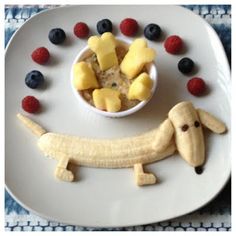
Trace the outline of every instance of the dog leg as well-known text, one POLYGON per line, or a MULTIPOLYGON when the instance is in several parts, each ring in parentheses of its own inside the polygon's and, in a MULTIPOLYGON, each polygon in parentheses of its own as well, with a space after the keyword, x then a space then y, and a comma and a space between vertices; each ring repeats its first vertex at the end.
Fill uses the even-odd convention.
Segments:
POLYGON ((150 173, 144 173, 143 166, 143 165, 139 163, 134 165, 135 180, 137 185, 139 186, 155 184, 156 182, 156 178, 154 174, 150 173))
POLYGON ((69 158, 64 156, 63 156, 60 158, 55 170, 55 176, 59 179, 63 181, 72 182, 74 178, 74 176, 72 172, 68 170, 67 169, 68 164, 69 162, 69 158))

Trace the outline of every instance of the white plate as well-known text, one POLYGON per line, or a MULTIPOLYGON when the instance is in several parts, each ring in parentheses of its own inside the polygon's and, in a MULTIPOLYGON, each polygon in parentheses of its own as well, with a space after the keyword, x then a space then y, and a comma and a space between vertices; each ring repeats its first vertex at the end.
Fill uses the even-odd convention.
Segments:
POLYGON ((8 190, 18 202, 28 209, 46 218, 66 223, 84 226, 123 226, 143 224, 165 220, 188 213, 202 206, 214 198, 224 186, 230 174, 230 72, 224 50, 219 39, 213 29, 203 20, 188 10, 175 6, 157 6, 73 6, 53 9, 39 14, 27 21, 13 37, 6 51, 6 133, 6 185, 8 190), (192 167, 188 166, 178 154, 162 161, 148 165, 147 169, 156 174, 160 181, 157 185, 145 187, 137 187, 134 182, 134 174, 132 169, 99 169, 80 167, 75 167, 76 175, 79 180, 72 183, 66 183, 55 180, 53 173, 56 165, 56 161, 45 158, 36 145, 37 138, 27 131, 16 118, 16 113, 22 112, 20 105, 22 98, 27 95, 33 95, 39 98, 44 108, 42 114, 30 116, 35 120, 50 131, 72 134, 88 137, 107 138, 130 136, 155 128, 163 121, 169 109, 175 104, 184 100, 191 100, 194 104, 216 115, 227 124, 229 131, 226 135, 217 135, 206 131, 207 161, 202 175, 197 175, 192 167), (157 92, 148 105, 140 111, 128 117, 117 119, 102 117, 79 106, 70 86, 70 73, 71 65, 79 50, 86 45, 86 40, 77 39, 73 34, 73 25, 79 21, 86 21, 91 28, 92 34, 96 34, 96 22, 103 18, 110 18, 114 24, 115 35, 121 36, 118 27, 120 21, 127 17, 132 17, 138 20, 142 28, 148 23, 155 22, 162 27, 165 35, 176 34, 183 38, 187 46, 184 54, 174 56, 166 53, 163 48, 163 41, 153 43, 149 42, 150 46, 155 48, 158 54, 156 62, 159 74, 159 82, 157 92), (177 63, 183 56, 188 56, 196 62, 198 69, 196 75, 203 77, 210 88, 210 93, 203 97, 196 98, 188 93, 185 86, 190 76, 183 76, 177 69, 177 63), (24 77, 31 69, 38 69, 46 76, 47 86, 41 90, 31 90, 24 85, 24 77), (41 66, 33 62, 30 57, 32 50, 40 46, 45 46, 49 48, 53 59, 49 65, 41 66), (49 30, 54 27, 60 27, 64 29, 68 37, 67 43, 62 46, 51 45, 47 37, 49 30))

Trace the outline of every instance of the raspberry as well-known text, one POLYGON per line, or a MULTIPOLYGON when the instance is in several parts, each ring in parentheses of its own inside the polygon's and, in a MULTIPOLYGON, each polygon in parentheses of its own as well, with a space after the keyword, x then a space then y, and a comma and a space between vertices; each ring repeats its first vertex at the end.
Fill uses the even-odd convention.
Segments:
POLYGON ((82 22, 78 22, 74 27, 74 34, 79 38, 86 38, 89 34, 89 28, 86 23, 82 22))
POLYGON ((136 20, 131 18, 125 18, 125 19, 121 21, 120 25, 120 29, 123 34, 127 36, 133 36, 137 33, 139 26, 136 20))
POLYGON ((183 43, 182 39, 179 36, 175 35, 171 35, 173 36, 169 36, 165 41, 164 46, 167 52, 171 54, 176 54, 182 49, 183 43))
POLYGON ((43 47, 38 47, 40 48, 35 49, 31 55, 31 56, 33 60, 34 61, 39 64, 44 64, 49 60, 50 54, 47 48, 43 47))
POLYGON ((27 112, 31 113, 35 113, 39 110, 40 106, 40 104, 38 100, 38 99, 33 96, 27 96, 23 98, 22 103, 22 108, 27 112))
POLYGON ((205 91, 206 85, 203 79, 198 77, 193 77, 195 78, 190 79, 187 84, 187 88, 188 90, 192 95, 199 96, 205 91))

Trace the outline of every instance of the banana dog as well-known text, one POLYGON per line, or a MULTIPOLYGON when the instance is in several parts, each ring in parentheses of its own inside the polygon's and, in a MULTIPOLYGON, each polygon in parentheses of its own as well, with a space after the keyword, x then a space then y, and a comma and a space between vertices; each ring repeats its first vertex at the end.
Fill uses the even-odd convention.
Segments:
POLYGON ((133 167, 134 171, 136 184, 140 186, 156 183, 156 178, 154 174, 144 172, 143 165, 148 163, 152 163, 163 159, 171 155, 177 150, 181 157, 191 166, 196 167, 203 164, 205 160, 205 151, 202 125, 214 132, 219 134, 225 132, 226 126, 216 118, 207 112, 200 109, 195 109, 191 102, 181 102, 173 107, 168 114, 168 118, 157 128, 137 136, 127 138, 106 140, 104 139, 90 139, 48 132, 33 121, 19 113, 17 116, 33 133, 39 137, 38 142, 38 147, 45 155, 53 158, 58 161, 55 171, 55 176, 59 179, 65 181, 73 181, 74 177, 73 173, 66 169, 69 162, 81 166, 108 168, 122 168, 133 167))

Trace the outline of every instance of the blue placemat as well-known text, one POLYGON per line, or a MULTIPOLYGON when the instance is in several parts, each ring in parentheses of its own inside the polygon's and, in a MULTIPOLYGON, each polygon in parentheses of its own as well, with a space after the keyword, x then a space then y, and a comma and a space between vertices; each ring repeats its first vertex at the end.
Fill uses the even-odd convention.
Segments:
MULTIPOLYGON (((5 191, 5 230, 8 231, 112 231, 192 231, 231 231, 231 181, 229 181, 221 193, 210 203, 206 206, 195 212, 178 218, 163 222, 152 224, 139 226, 118 228, 92 228, 69 225, 45 220, 29 212, 22 207, 5 191)), ((222 42, 224 47, 230 64, 231 64, 231 5, 183 5, 202 17, 214 27, 222 42)), ((5 6, 5 46, 6 46, 12 35, 27 19, 41 11, 45 10, 49 8, 56 7, 56 5, 45 5, 41 6, 37 5, 30 5, 5 6)))

